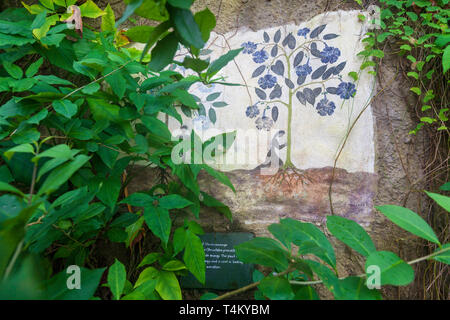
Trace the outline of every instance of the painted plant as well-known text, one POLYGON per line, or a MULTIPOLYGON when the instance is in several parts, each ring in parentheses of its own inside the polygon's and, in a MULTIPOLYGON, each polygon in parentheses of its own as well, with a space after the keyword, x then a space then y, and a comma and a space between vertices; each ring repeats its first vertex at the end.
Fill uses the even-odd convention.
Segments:
POLYGON ((263 33, 263 42, 255 43, 250 41, 242 43, 243 50, 241 54, 248 55, 252 62, 257 65, 251 78, 258 78, 257 82, 258 86, 254 89, 257 96, 260 100, 245 109, 245 116, 254 120, 256 128, 260 130, 270 130, 278 119, 279 113, 285 111, 278 106, 285 106, 288 113, 286 153, 286 159, 284 163, 284 169, 294 167, 291 161, 291 143, 292 125, 293 99, 297 99, 302 104, 312 106, 319 115, 325 117, 332 117, 336 108, 337 100, 347 100, 353 97, 356 92, 355 85, 342 79, 341 73, 346 65, 346 61, 340 61, 341 51, 337 48, 330 45, 326 42, 339 36, 335 34, 322 32, 326 29, 326 23, 311 30, 307 28, 300 28, 296 34, 290 33, 286 34, 282 40, 281 28, 271 36, 267 32, 263 33), (339 86, 329 86, 331 79, 334 83, 339 82, 339 86), (286 101, 281 100, 285 89, 287 96, 286 101), (311 63, 319 60, 319 64, 311 63))

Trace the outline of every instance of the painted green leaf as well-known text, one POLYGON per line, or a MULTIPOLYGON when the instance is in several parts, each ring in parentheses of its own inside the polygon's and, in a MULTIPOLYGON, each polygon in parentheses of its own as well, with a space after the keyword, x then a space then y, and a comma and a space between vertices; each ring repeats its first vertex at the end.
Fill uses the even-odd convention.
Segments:
POLYGON ((406 263, 395 254, 391 252, 387 251, 378 251, 371 254, 367 259, 365 266, 366 270, 367 270, 369 266, 376 266, 380 268, 380 281, 381 285, 387 285, 387 284, 399 286, 407 285, 414 280, 414 271, 412 267, 406 263))
POLYGON ((448 212, 450 212, 450 197, 434 193, 425 191, 426 194, 431 198, 439 205, 443 208, 448 212))
POLYGON ((126 278, 126 271, 125 267, 119 260, 115 259, 115 261, 113 265, 109 268, 107 279, 109 288, 110 288, 113 295, 116 300, 119 300, 123 292, 125 286, 126 278))
POLYGON ((327 227, 330 232, 337 238, 352 248, 356 251, 365 256, 369 255, 376 250, 376 249, 370 237, 362 227, 357 223, 352 220, 337 216, 327 216, 327 227))
POLYGON ((420 237, 430 241, 438 244, 440 243, 436 235, 430 226, 426 222, 426 221, 414 212, 409 209, 402 207, 394 205, 375 206, 378 211, 379 211, 389 219, 400 227, 420 237))
POLYGON ((157 279, 156 290, 158 292, 162 299, 167 300, 181 300, 182 296, 181 295, 181 289, 177 278, 173 272, 165 271, 161 271, 157 279))
POLYGON ((286 278, 278 277, 266 277, 259 283, 258 287, 266 297, 272 300, 290 300, 294 298, 294 293, 289 282, 286 278))

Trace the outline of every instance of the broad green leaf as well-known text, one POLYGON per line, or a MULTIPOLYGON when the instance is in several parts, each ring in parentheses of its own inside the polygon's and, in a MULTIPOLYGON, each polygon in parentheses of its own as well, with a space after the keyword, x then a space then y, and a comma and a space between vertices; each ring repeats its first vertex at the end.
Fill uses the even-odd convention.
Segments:
POLYGON ((450 67, 450 45, 447 45, 445 49, 442 57, 443 73, 445 74, 448 70, 450 67))
POLYGON ((439 205, 443 208, 448 212, 450 212, 450 197, 434 193, 425 191, 426 194, 431 198, 439 205))
POLYGON ((39 154, 34 157, 33 160, 34 161, 41 158, 47 157, 61 159, 70 159, 78 152, 75 150, 71 150, 69 146, 65 144, 60 144, 50 148, 39 154))
POLYGON ((98 199, 104 203, 104 204, 112 209, 116 206, 117 201, 121 188, 121 179, 120 175, 114 175, 116 176, 111 176, 105 179, 102 179, 102 184, 99 191, 96 195, 98 199))
POLYGON ((293 299, 294 300, 319 300, 319 297, 316 291, 313 287, 306 285, 299 285, 297 289, 294 289, 295 295, 293 299))
POLYGON ((135 192, 120 202, 121 203, 129 204, 133 206, 142 207, 147 207, 153 205, 154 200, 155 200, 152 196, 148 195, 149 194, 135 192))
POLYGON ((159 24, 153 31, 150 35, 147 42, 141 55, 140 60, 141 61, 143 60, 147 53, 156 41, 172 26, 170 24, 167 20, 166 22, 159 24))
POLYGON ((348 277, 339 281, 340 285, 340 295, 335 298, 338 300, 382 300, 382 297, 380 293, 377 289, 369 289, 366 284, 366 279, 363 277, 348 277))
POLYGON ((42 185, 39 190, 38 195, 39 196, 45 193, 49 194, 56 190, 64 183, 79 169, 91 158, 85 155, 78 155, 74 160, 59 167, 52 171, 46 179, 42 185))
POLYGON ((87 300, 92 298, 99 285, 102 275, 106 268, 94 269, 90 270, 85 268, 80 268, 81 281, 81 290, 74 289, 70 290, 67 286, 67 281, 69 280, 70 274, 67 274, 65 270, 59 273, 48 281, 46 289, 46 294, 49 300, 87 300))
POLYGON ((270 267, 274 268, 280 271, 286 269, 289 265, 287 252, 283 249, 279 243, 272 239, 268 238, 261 237, 259 238, 255 238, 251 240, 238 245, 235 248, 238 259, 245 263, 252 263, 270 267))
POLYGON ((445 191, 450 191, 450 182, 448 182, 439 187, 440 190, 445 191))
POLYGON ((8 62, 3 62, 3 66, 9 75, 11 75, 13 78, 18 79, 22 78, 23 74, 23 73, 22 69, 18 66, 12 63, 8 62))
POLYGON ((433 230, 426 222, 426 221, 414 212, 409 209, 402 207, 394 205, 375 206, 378 211, 379 211, 389 219, 400 227, 420 237, 437 244, 441 244, 433 230))
POLYGON ((105 13, 102 17, 101 24, 101 29, 103 32, 107 31, 111 32, 115 32, 115 17, 114 12, 111 7, 109 3, 105 9, 105 13))
POLYGON ((154 48, 151 53, 151 59, 148 65, 149 69, 156 71, 161 71, 165 67, 172 62, 178 47, 178 40, 174 32, 172 32, 158 42, 154 48))
POLYGON ((241 52, 243 48, 239 48, 241 49, 236 49, 228 51, 228 52, 220 57, 216 60, 211 63, 207 71, 208 76, 210 77, 214 75, 224 67, 232 60, 241 52))
POLYGON ((333 294, 336 297, 341 295, 339 280, 335 273, 332 271, 325 265, 321 263, 315 261, 309 260, 304 260, 304 261, 312 270, 323 282, 324 284, 333 294))
POLYGON ((217 297, 218 297, 218 295, 214 293, 208 292, 204 294, 200 297, 200 300, 211 300, 217 297))
POLYGON ((161 271, 157 279, 156 290, 158 292, 162 299, 167 300, 181 300, 182 296, 181 295, 181 289, 177 278, 173 272, 165 271, 161 271))
POLYGON ((167 0, 168 3, 172 6, 184 9, 189 9, 193 2, 193 0, 167 0))
POLYGON ((450 243, 448 243, 443 245, 442 244, 442 248, 437 248, 435 251, 435 253, 441 251, 445 250, 445 251, 439 254, 432 257, 432 259, 443 263, 450 264, 450 243))
POLYGON ((147 42, 150 38, 155 28, 155 27, 145 25, 141 25, 139 26, 135 26, 125 31, 125 35, 132 41, 134 42, 147 43, 147 42))
POLYGON ((222 172, 216 170, 209 166, 205 164, 206 165, 202 165, 202 168, 210 175, 222 183, 230 188, 233 192, 237 192, 236 191, 233 185, 229 179, 227 175, 222 172))
POLYGON ((9 184, 2 181, 0 181, 0 191, 9 192, 17 194, 24 197, 24 194, 18 189, 10 185, 9 184))
POLYGON ((106 13, 99 8, 92 0, 88 0, 79 7, 81 12, 81 16, 83 17, 92 18, 97 18, 106 14, 106 13))
POLYGON ((168 271, 177 271, 181 270, 186 269, 186 268, 185 264, 178 260, 172 260, 170 261, 169 261, 162 266, 162 269, 168 271))
POLYGON ((414 280, 414 271, 412 267, 401 259, 395 254, 391 252, 387 251, 378 251, 373 253, 367 258, 365 266, 366 270, 371 266, 376 266, 380 268, 380 281, 381 285, 387 285, 387 284, 399 286, 407 285, 414 280))
POLYGON ((137 221, 125 228, 126 233, 127 231, 128 236, 126 242, 127 247, 129 247, 131 243, 135 238, 138 234, 141 229, 144 222, 144 217, 140 217, 137 221))
POLYGON ((176 31, 186 44, 191 45, 200 50, 205 44, 202 38, 202 34, 190 10, 182 9, 174 7, 169 7, 169 13, 174 25, 176 31))
POLYGON ((33 146, 30 144, 21 144, 9 149, 5 152, 4 151, 4 156, 10 160, 11 158, 16 152, 21 153, 29 153, 34 154, 35 152, 33 146))
POLYGON ((366 257, 376 250, 375 246, 372 241, 370 237, 362 227, 358 224, 352 220, 337 216, 327 216, 327 227, 330 232, 337 238, 361 254, 366 257))
POLYGON ((110 288, 113 295, 116 300, 119 300, 123 292, 125 286, 126 278, 126 271, 125 267, 119 260, 115 259, 115 261, 113 265, 109 268, 107 279, 109 288, 110 288))
POLYGON ((207 8, 203 10, 196 13, 195 12, 194 18, 196 22, 199 27, 202 37, 202 40, 206 43, 208 40, 210 36, 210 32, 213 30, 216 25, 216 19, 214 14, 207 8))
POLYGON ((159 206, 166 209, 170 210, 173 209, 180 209, 193 204, 192 202, 177 194, 170 194, 172 195, 165 196, 159 199, 159 206))
POLYGON ((156 279, 158 277, 159 273, 159 272, 156 268, 152 267, 148 267, 142 271, 139 276, 134 286, 134 288, 136 288, 140 286, 144 283, 150 280, 156 279))
POLYGON ((40 58, 29 66, 26 71, 25 74, 27 78, 33 77, 36 74, 43 62, 43 58, 40 58))
POLYGON ((289 236, 292 242, 297 245, 302 245, 303 242, 307 242, 307 244, 303 249, 302 254, 306 254, 310 253, 314 254, 326 262, 335 269, 336 265, 336 260, 334 250, 331 244, 321 230, 317 228, 317 227, 310 223, 305 223, 289 218, 283 219, 280 222, 290 228, 290 232, 289 236), (319 250, 315 250, 315 247, 319 248, 319 250))
POLYGON ((52 104, 53 107, 56 112, 60 114, 69 119, 76 114, 78 110, 78 106, 70 101, 71 100, 55 100, 52 104))
POLYGON ((171 227, 171 219, 168 210, 160 207, 156 207, 152 206, 146 207, 144 211, 144 217, 145 221, 152 232, 159 238, 160 238, 164 245, 166 245, 168 241, 170 233, 171 227))
POLYGON ((189 230, 186 230, 186 237, 185 249, 183 259, 188 269, 201 283, 205 284, 205 274, 206 270, 204 249, 200 238, 189 230))
POLYGON ((266 297, 272 300, 289 300, 293 299, 295 295, 289 282, 286 278, 280 277, 276 277, 270 276, 272 277, 267 277, 262 280, 258 286, 258 287, 266 297))
POLYGON ((147 265, 152 264, 158 260, 162 255, 161 253, 157 252, 152 252, 154 253, 147 254, 138 266, 139 267, 141 267, 147 265))
POLYGON ((181 252, 185 247, 186 241, 186 231, 184 227, 180 227, 176 229, 174 233, 172 242, 173 246, 173 250, 174 250, 173 254, 174 256, 181 252))

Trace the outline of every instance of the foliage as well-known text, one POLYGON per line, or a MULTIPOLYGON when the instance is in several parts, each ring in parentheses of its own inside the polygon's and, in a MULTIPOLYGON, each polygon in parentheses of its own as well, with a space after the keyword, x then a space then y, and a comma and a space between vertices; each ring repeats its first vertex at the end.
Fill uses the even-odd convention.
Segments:
MULTIPOLYGON (((117 22, 110 5, 103 10, 89 0, 77 7, 76 0, 68 1, 47 0, 24 8, 10 8, 0 13, 0 140, 1 157, 0 176, 0 273, 2 290, 24 279, 30 285, 11 299, 29 297, 29 287, 34 284, 33 297, 44 298, 91 299, 97 290, 105 267, 109 267, 106 281, 114 299, 181 299, 181 293, 177 276, 191 271, 202 283, 206 278, 203 246, 198 236, 203 230, 193 219, 187 218, 182 226, 173 231, 173 220, 183 212, 199 217, 200 207, 207 204, 231 219, 229 208, 200 190, 196 177, 202 169, 234 190, 226 176, 203 164, 174 164, 171 158, 172 151, 179 142, 173 138, 160 114, 169 115, 181 121, 178 108, 199 108, 187 90, 196 82, 213 83, 215 74, 232 59, 233 55, 226 55, 211 63, 200 59, 199 53, 215 24, 215 18, 208 9, 192 14, 187 1, 130 1, 122 17, 117 22), (121 243, 132 251, 146 233, 159 240, 159 246, 145 257, 139 267, 125 266, 117 260, 110 266, 98 263, 95 258, 95 249, 99 242, 121 243), (129 194, 128 186, 135 176, 128 174, 138 161, 150 164, 156 176, 151 187, 129 194), (183 77, 180 73, 167 69, 180 45, 189 49, 192 57, 182 65, 197 72, 197 76, 183 77), (67 276, 63 266, 80 265, 84 290, 82 296, 65 289, 67 276), (161 22, 157 27, 134 26, 125 32, 118 27, 133 14, 161 22), (101 33, 91 29, 84 18, 101 19, 101 33), (147 45, 142 52, 126 45, 131 41, 144 41, 147 45), (43 270, 32 270, 33 261, 37 261, 43 270)), ((193 132, 192 140, 198 139, 193 132)))
MULTIPOLYGON (((384 56, 386 46, 392 47, 392 51, 406 59, 408 65, 404 71, 410 81, 410 91, 417 95, 418 103, 417 112, 421 121, 411 133, 416 133, 426 124, 433 125, 438 131, 445 130, 448 134, 448 114, 449 110, 448 99, 448 70, 450 66, 450 34, 448 23, 450 16, 450 11, 448 5, 448 0, 422 0, 418 1, 408 0, 403 1, 395 0, 381 0, 381 10, 378 17, 373 21, 379 28, 371 32, 367 32, 366 37, 363 41, 366 45, 365 50, 358 54, 366 58, 373 57, 381 60, 384 56)), ((376 62, 368 60, 361 66, 361 69, 377 66, 376 62)))
MULTIPOLYGON (((275 239, 269 238, 256 238, 236 246, 236 253, 239 259, 246 263, 253 263, 268 267, 274 270, 266 276, 256 269, 254 277, 255 285, 258 289, 255 293, 255 299, 315 300, 319 297, 313 285, 323 284, 333 295, 336 300, 378 300, 382 298, 379 288, 369 288, 373 285, 374 265, 379 271, 379 286, 386 285, 402 286, 410 284, 414 279, 414 271, 411 265, 424 260, 433 260, 444 263, 449 264, 449 244, 441 244, 431 227, 416 213, 406 208, 392 205, 375 207, 378 211, 401 228, 412 233, 417 236, 432 242, 438 246, 434 254, 417 259, 411 262, 405 262, 393 252, 378 250, 365 230, 358 223, 343 217, 333 215, 327 216, 327 229, 332 235, 362 256, 365 260, 365 273, 354 276, 339 277, 337 270, 337 263, 333 247, 323 232, 312 223, 305 223, 289 218, 281 219, 279 223, 270 225, 269 230, 275 239)), ((440 205, 448 205, 450 197, 428 193, 440 205)))

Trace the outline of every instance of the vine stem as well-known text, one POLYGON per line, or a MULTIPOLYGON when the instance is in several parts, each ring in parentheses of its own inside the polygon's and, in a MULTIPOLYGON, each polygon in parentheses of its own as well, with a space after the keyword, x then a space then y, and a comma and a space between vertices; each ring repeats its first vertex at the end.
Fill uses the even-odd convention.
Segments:
MULTIPOLYGON (((230 297, 237 294, 247 291, 256 287, 262 282, 260 281, 253 283, 244 287, 234 290, 224 294, 211 300, 222 300, 230 297)), ((406 264, 412 265, 417 263, 423 261, 450 250, 450 247, 443 249, 431 254, 410 261, 406 264)), ((323 282, 322 280, 310 281, 299 281, 291 280, 290 283, 296 285, 311 285, 322 284, 323 282)), ((293 271, 293 269, 289 269, 274 276, 276 277, 280 277, 285 275, 293 271)), ((354 275, 357 277, 363 277, 367 274, 354 275)), ((348 277, 340 277, 339 280, 344 279, 348 277)))

